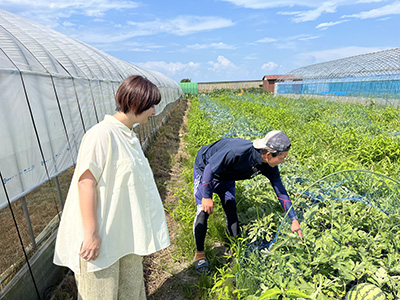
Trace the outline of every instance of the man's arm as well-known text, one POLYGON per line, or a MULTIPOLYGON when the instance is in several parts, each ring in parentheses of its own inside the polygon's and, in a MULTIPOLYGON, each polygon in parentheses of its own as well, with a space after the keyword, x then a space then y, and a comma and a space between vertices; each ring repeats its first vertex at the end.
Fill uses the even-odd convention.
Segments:
POLYGON ((212 185, 213 177, 212 169, 210 164, 207 164, 203 172, 202 180, 201 184, 203 189, 202 208, 203 211, 209 214, 213 213, 214 204, 212 198, 213 189, 212 185))
POLYGON ((294 234, 295 231, 299 236, 302 240, 303 239, 303 235, 302 234, 300 225, 298 220, 296 219, 297 220, 292 220, 291 230, 294 234))
POLYGON ((292 221, 291 230, 292 232, 296 232, 302 240, 303 236, 301 230, 300 225, 295 212, 292 206, 292 203, 289 196, 288 195, 286 190, 283 185, 282 180, 281 182, 280 176, 275 176, 277 177, 273 177, 269 178, 273 187, 274 190, 285 212, 289 211, 288 215, 292 221))

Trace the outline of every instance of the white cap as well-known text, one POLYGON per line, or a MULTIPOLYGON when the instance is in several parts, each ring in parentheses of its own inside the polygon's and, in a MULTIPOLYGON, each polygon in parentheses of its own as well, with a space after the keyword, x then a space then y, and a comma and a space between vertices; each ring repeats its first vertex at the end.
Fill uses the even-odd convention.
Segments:
POLYGON ((270 131, 263 139, 257 139, 253 141, 253 144, 254 148, 259 149, 269 148, 271 150, 279 152, 284 152, 289 151, 291 144, 290 140, 286 134, 281 131, 275 130, 274 131, 270 131))

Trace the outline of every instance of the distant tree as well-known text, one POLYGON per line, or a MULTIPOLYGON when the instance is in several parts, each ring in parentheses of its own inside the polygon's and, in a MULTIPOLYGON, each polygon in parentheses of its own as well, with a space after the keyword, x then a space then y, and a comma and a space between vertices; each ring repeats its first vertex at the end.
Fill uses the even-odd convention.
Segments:
POLYGON ((187 82, 191 82, 191 79, 187 79, 189 78, 185 79, 183 79, 182 78, 181 83, 187 82))

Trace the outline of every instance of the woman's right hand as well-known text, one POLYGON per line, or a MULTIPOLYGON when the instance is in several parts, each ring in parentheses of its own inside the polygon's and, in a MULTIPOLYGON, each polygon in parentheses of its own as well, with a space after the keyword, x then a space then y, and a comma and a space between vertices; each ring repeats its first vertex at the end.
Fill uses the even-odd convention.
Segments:
POLYGON ((94 234, 90 235, 85 235, 82 243, 81 250, 79 253, 80 256, 87 261, 94 260, 96 260, 99 255, 101 244, 101 240, 98 234, 94 234))
POLYGON ((98 233, 97 210, 96 187, 97 183, 91 171, 86 170, 81 176, 78 182, 79 194, 79 201, 82 219, 82 223, 84 232, 83 236, 83 240, 79 254, 82 258, 88 261, 97 259, 100 249, 101 244, 101 240, 98 233))

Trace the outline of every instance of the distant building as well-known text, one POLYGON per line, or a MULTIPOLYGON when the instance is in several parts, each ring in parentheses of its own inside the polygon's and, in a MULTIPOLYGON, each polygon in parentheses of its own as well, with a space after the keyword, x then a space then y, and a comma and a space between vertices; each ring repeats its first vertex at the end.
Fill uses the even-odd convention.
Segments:
POLYGON ((282 79, 288 79, 296 77, 293 75, 265 75, 262 80, 263 82, 263 91, 270 92, 274 92, 275 84, 276 81, 282 79))

